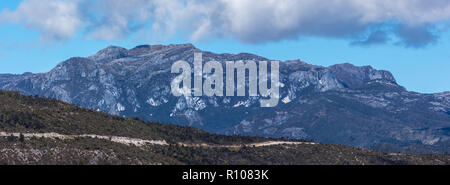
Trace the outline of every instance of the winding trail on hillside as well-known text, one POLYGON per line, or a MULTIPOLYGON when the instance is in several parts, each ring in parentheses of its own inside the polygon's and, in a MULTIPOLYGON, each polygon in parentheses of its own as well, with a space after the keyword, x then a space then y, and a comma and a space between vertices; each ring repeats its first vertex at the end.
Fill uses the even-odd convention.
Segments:
MULTIPOLYGON (((118 136, 105 136, 92 134, 72 135, 66 135, 52 132, 50 133, 27 133, 5 132, 0 132, 0 137, 6 137, 11 136, 20 137, 21 133, 25 138, 30 138, 35 137, 39 138, 64 139, 86 138, 103 139, 122 144, 140 146, 144 146, 149 144, 158 145, 170 145, 164 140, 147 140, 143 139, 126 137, 118 136)), ((295 145, 308 144, 313 145, 318 143, 310 142, 304 142, 282 141, 266 141, 264 142, 241 144, 223 145, 202 143, 200 144, 194 144, 190 143, 178 142, 177 145, 187 147, 197 147, 220 148, 231 148, 252 147, 261 147, 277 145, 295 145)))
POLYGON ((0 132, 0 137, 7 137, 12 135, 16 137, 18 137, 22 134, 25 138, 30 138, 35 137, 40 138, 63 139, 67 139, 84 138, 82 137, 89 138, 102 139, 109 140, 113 142, 130 145, 143 146, 147 144, 165 145, 169 145, 168 144, 165 140, 146 140, 142 139, 125 137, 117 136, 105 136, 92 134, 74 135, 66 135, 57 133, 16 133, 4 132, 0 132))
POLYGON ((261 147, 277 145, 301 145, 305 144, 314 145, 318 143, 310 142, 303 142, 283 141, 266 141, 264 142, 253 143, 241 144, 224 145, 212 144, 204 144, 206 143, 198 144, 194 144, 178 142, 177 144, 180 146, 191 147, 199 147, 218 148, 240 148, 245 146, 246 147, 261 147))

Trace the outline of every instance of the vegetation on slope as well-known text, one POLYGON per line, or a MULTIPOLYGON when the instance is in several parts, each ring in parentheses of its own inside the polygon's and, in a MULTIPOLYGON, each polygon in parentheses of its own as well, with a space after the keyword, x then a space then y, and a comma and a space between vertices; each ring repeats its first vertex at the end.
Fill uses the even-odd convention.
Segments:
POLYGON ((55 99, 50 99, 33 96, 25 96, 15 92, 5 91, 0 91, 0 131, 13 132, 54 132, 62 134, 76 134, 74 135, 87 134, 121 136, 145 139, 163 139, 170 143, 175 143, 181 141, 185 142, 200 143, 228 144, 235 143, 247 143, 264 141, 269 139, 257 137, 227 136, 214 134, 210 134, 204 131, 190 127, 185 127, 168 124, 163 124, 152 122, 144 122, 135 118, 125 118, 83 108, 78 107, 55 99))
POLYGON ((19 138, 12 139, 4 137, 0 139, 0 164, 103 164, 148 164, 152 165, 165 164, 177 164, 226 165, 230 164, 237 165, 241 164, 248 165, 276 165, 321 164, 353 165, 370 164, 384 164, 388 165, 397 164, 429 164, 446 165, 450 164, 450 156, 441 154, 420 155, 398 154, 392 154, 379 152, 339 145, 327 145, 323 144, 311 145, 285 145, 262 147, 218 148, 186 147, 181 147, 177 145, 162 146, 160 145, 148 145, 144 147, 131 146, 112 142, 107 140, 91 138, 79 138, 71 140, 67 140, 40 138, 33 138, 20 141, 19 138))
POLYGON ((158 145, 150 144, 142 146, 129 145, 118 143, 105 139, 82 137, 76 137, 72 139, 56 139, 18 136, 0 137, 0 164, 450 164, 450 155, 424 155, 392 154, 339 145, 315 144, 281 145, 258 147, 203 147, 178 145, 177 142, 190 143, 203 143, 224 145, 263 142, 272 139, 256 137, 228 136, 210 134, 194 128, 140 121, 132 118, 124 118, 82 108, 55 100, 21 95, 14 92, 0 91, 0 132, 43 133, 54 132, 62 134, 75 135, 90 134, 127 137, 158 140, 162 139, 167 141, 170 145, 158 145))

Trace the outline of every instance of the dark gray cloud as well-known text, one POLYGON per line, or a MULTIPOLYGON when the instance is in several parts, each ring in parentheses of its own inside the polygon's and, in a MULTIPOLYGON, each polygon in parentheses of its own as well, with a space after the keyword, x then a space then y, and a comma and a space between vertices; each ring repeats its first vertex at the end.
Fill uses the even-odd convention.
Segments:
POLYGON ((407 47, 415 47, 413 48, 423 47, 437 42, 439 33, 435 31, 434 26, 430 25, 424 25, 412 26, 406 25, 402 25, 396 28, 395 32, 396 36, 400 39, 397 43, 398 44, 403 45, 407 47))
POLYGON ((447 27, 450 19, 450 1, 446 0, 364 0, 282 0, 278 1, 270 0, 121 0, 76 0, 72 1, 64 0, 44 0, 45 4, 40 0, 24 0, 17 10, 4 10, 0 15, 0 20, 23 24, 31 29, 40 31, 49 38, 68 39, 78 31, 83 33, 89 38, 110 40, 123 38, 137 32, 144 32, 152 36, 156 33, 168 38, 178 33, 189 36, 192 41, 215 38, 230 38, 249 43, 262 43, 304 37, 319 37, 345 39, 355 45, 362 45, 381 44, 393 42, 407 47, 419 47, 426 46, 437 41, 442 30, 434 29, 436 24, 447 27), (43 18, 38 21, 37 17, 43 18))
POLYGON ((372 32, 363 40, 360 40, 354 41, 351 43, 352 45, 363 46, 377 45, 381 44, 385 44, 389 42, 391 40, 389 35, 388 32, 379 30, 372 32))

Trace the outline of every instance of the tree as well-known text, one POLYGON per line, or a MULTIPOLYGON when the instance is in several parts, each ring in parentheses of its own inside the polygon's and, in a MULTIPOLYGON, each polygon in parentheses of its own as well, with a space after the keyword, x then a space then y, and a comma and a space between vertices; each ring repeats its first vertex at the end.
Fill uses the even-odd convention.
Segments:
POLYGON ((19 141, 23 143, 25 140, 25 138, 23 134, 21 133, 20 132, 19 141))

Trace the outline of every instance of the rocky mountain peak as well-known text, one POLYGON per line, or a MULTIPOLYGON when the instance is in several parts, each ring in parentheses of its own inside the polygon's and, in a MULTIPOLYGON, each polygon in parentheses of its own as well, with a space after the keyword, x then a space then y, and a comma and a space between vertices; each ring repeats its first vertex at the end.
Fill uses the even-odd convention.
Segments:
POLYGON ((141 46, 136 46, 136 47, 129 50, 128 49, 128 54, 131 56, 138 56, 147 54, 167 48, 167 46, 161 45, 139 45, 141 46))
POLYGON ((128 56, 127 54, 128 50, 124 48, 116 46, 110 46, 106 48, 99 51, 94 55, 88 57, 89 59, 96 60, 108 60, 120 58, 128 56))
POLYGON ((354 88, 361 88, 365 85, 370 82, 376 82, 394 85, 397 85, 396 81, 393 75, 389 71, 373 69, 371 66, 356 66, 352 64, 348 63, 344 63, 342 64, 338 64, 330 66, 329 68, 338 79, 343 83, 345 87, 354 88))
POLYGON ((155 45, 140 45, 128 50, 124 48, 116 46, 110 46, 97 52, 97 53, 91 56, 87 57, 88 58, 95 61, 106 60, 111 60, 128 57, 133 57, 142 56, 154 53, 154 52, 166 50, 189 49, 197 49, 192 44, 188 43, 186 44, 181 44, 159 45, 161 44, 155 45))
POLYGON ((182 44, 169 44, 168 46, 169 48, 178 47, 184 47, 195 48, 195 46, 193 44, 189 43, 186 43, 182 44))

